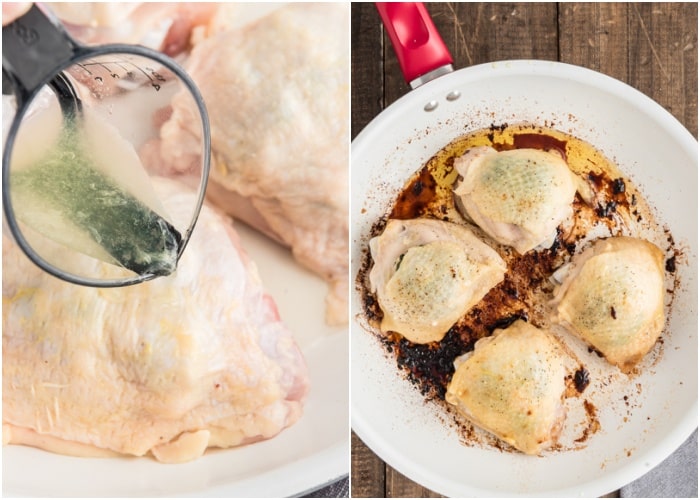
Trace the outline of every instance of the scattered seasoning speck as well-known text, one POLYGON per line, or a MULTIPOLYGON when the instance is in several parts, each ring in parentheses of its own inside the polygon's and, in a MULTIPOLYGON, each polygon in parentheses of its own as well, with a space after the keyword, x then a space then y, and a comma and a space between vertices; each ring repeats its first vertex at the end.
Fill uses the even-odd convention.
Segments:
MULTIPOLYGON (((498 150, 528 147, 559 151, 567 160, 572 171, 591 188, 594 200, 589 204, 578 193, 574 202, 573 227, 559 227, 553 244, 547 249, 537 249, 522 255, 505 246, 489 242, 506 262, 508 269, 504 280, 492 290, 461 319, 452 326, 442 341, 424 345, 412 344, 396 332, 380 333, 377 328, 384 314, 369 290, 367 276, 373 264, 368 251, 363 249, 364 258, 356 283, 361 295, 365 318, 407 379, 429 400, 452 412, 452 408, 444 400, 445 392, 454 372, 454 359, 473 350, 475 342, 518 319, 523 319, 538 327, 547 328, 550 324, 548 309, 542 305, 550 301, 555 286, 550 280, 553 271, 565 263, 585 245, 588 232, 596 225, 605 227, 610 234, 635 234, 635 227, 651 227, 654 219, 645 202, 631 182, 623 177, 617 167, 591 146, 570 135, 536 126, 522 125, 493 124, 488 129, 469 133, 443 148, 411 177, 387 212, 390 218, 403 219, 429 217, 456 223, 467 224, 455 206, 452 187, 457 178, 453 161, 472 147, 488 144, 498 150)), ((476 441, 502 451, 513 452, 511 448, 497 439, 483 438, 484 434, 460 418, 454 417, 465 445, 476 441)), ((581 396, 581 404, 585 411, 587 424, 572 446, 579 447, 601 428, 595 405, 581 396)), ((594 379, 582 363, 577 370, 566 375, 580 396, 593 381, 596 385, 591 397, 610 382, 594 379)), ((384 216, 372 226, 369 237, 379 235, 387 223, 384 216)), ((666 260, 666 270, 675 272, 675 256, 666 260)), ((479 228, 474 228, 476 234, 489 241, 479 228)), ((588 352, 603 357, 595 348, 589 347, 588 352)), ((616 319, 616 309, 611 305, 609 314, 616 319)), ((555 451, 568 449, 557 445, 555 451)), ((674 253, 672 248, 667 250, 667 256, 674 253)), ((630 404, 625 395, 624 405, 630 404)), ((578 396, 568 392, 566 397, 578 396)))

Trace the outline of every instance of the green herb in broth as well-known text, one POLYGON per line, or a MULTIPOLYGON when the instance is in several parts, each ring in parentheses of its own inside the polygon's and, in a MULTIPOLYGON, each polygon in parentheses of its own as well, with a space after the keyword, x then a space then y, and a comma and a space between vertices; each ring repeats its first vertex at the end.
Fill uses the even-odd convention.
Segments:
POLYGON ((41 206, 68 223, 76 226, 84 231, 120 265, 139 274, 167 275, 174 271, 181 240, 181 235, 172 225, 94 166, 94 160, 81 143, 80 132, 73 127, 65 127, 55 145, 44 157, 30 165, 12 172, 10 182, 13 204, 17 217, 31 225, 30 219, 23 216, 36 209, 37 200, 41 200, 41 206))

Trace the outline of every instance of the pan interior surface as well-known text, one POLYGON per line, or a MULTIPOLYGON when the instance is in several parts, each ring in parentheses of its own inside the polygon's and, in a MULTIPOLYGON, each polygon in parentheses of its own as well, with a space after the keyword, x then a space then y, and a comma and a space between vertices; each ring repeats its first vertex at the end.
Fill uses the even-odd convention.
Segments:
POLYGON ((661 106, 627 85, 596 72, 560 63, 536 61, 508 61, 471 67, 440 78, 412 92, 390 106, 360 133, 352 145, 351 187, 352 277, 357 277, 372 226, 385 214, 408 178, 449 142, 471 131, 505 124, 528 123, 556 129, 588 142, 613 161, 640 190, 653 209, 657 220, 668 229, 684 256, 677 262, 679 283, 664 335, 663 353, 656 364, 630 382, 639 386, 639 404, 629 412, 599 409, 601 429, 579 449, 531 457, 487 447, 465 446, 442 409, 430 403, 399 374, 395 360, 388 358, 376 337, 367 331, 358 288, 352 293, 351 376, 352 427, 360 437, 384 460, 411 479, 447 496, 496 495, 598 496, 614 490, 643 475, 673 452, 697 426, 697 141, 661 106))

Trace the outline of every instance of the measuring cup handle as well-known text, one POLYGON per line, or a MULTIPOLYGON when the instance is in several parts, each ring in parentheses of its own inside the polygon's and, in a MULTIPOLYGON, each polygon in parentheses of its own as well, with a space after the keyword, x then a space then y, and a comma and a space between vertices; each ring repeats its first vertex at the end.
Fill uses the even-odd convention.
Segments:
POLYGON ((50 13, 43 11, 34 3, 29 12, 2 28, 2 54, 3 86, 6 82, 11 85, 20 106, 38 86, 44 83, 48 77, 67 64, 75 55, 82 48, 65 30, 58 19, 50 13))

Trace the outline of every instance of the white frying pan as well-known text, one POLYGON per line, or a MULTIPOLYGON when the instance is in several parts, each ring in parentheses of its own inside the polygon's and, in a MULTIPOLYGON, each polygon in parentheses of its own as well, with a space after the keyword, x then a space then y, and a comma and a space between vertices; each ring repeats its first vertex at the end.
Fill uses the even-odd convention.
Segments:
MULTIPOLYGON (((663 351, 655 365, 632 381, 637 389, 634 403, 628 412, 613 394, 610 407, 599 408, 601 430, 590 437, 582 449, 534 457, 500 451, 488 446, 465 446, 440 409, 429 403, 398 372, 395 360, 386 354, 377 339, 363 327, 360 293, 352 289, 351 377, 352 427, 367 445, 385 461, 411 479, 447 496, 515 495, 544 496, 598 496, 613 491, 646 473, 668 456, 697 428, 697 164, 697 142, 686 129, 658 104, 627 85, 596 72, 561 63, 538 61, 507 61, 470 67, 443 75, 415 89, 382 112, 357 137, 351 147, 352 277, 357 277, 372 225, 385 214, 406 180, 440 149, 463 133, 497 124, 523 122, 550 126, 579 137, 601 150, 636 184, 685 253, 676 272, 681 281, 664 336, 663 351)), ((424 9, 380 7, 389 34, 398 40, 401 64, 408 82, 451 62, 424 9), (417 69, 410 63, 412 53, 420 53, 421 67, 417 69)))

